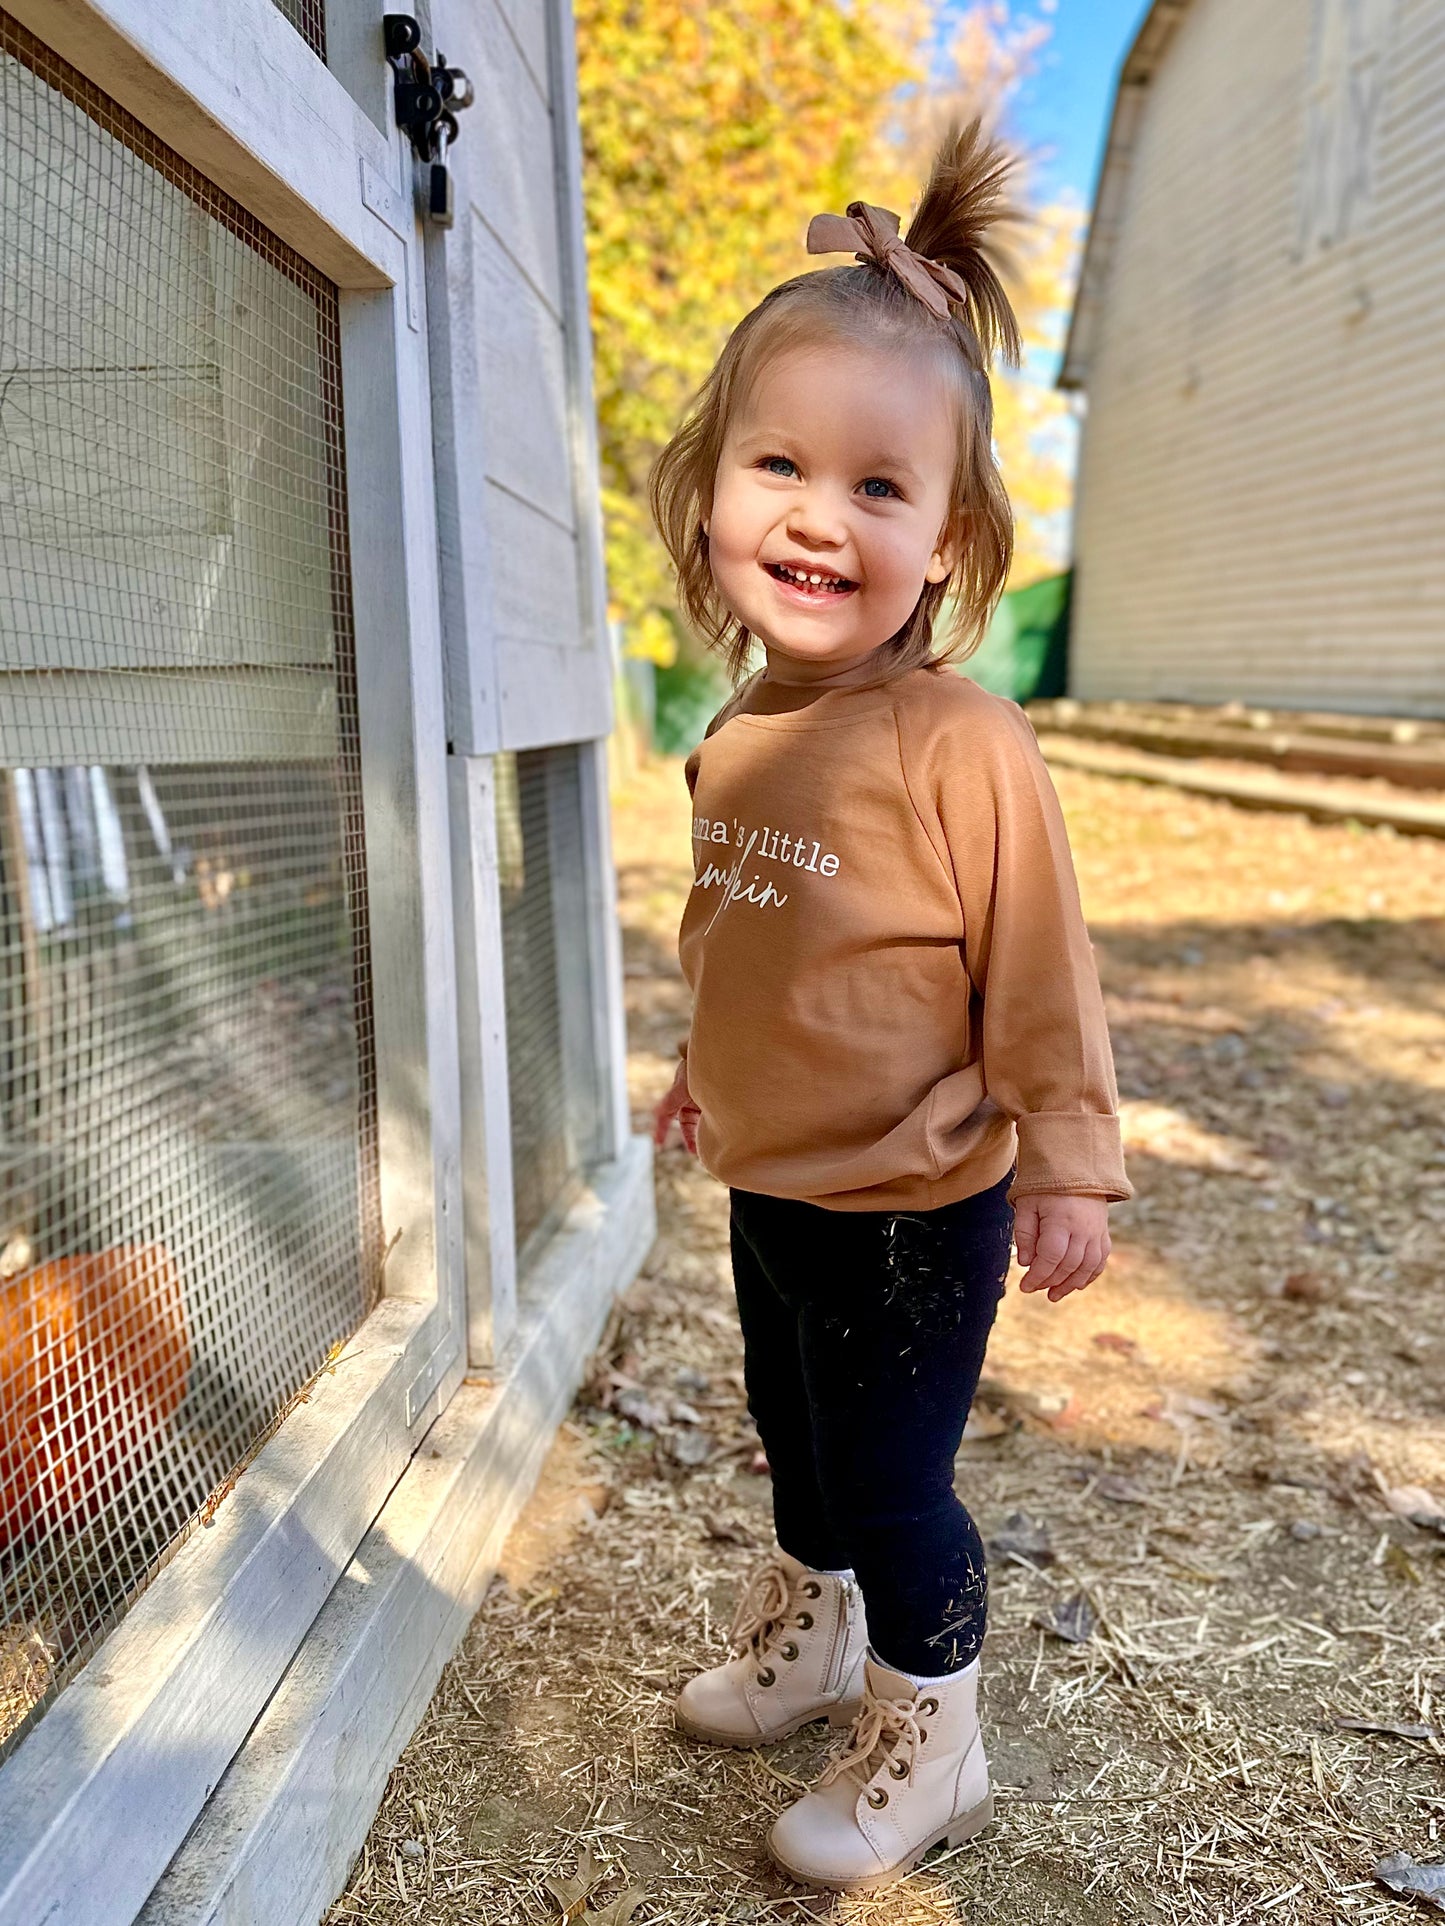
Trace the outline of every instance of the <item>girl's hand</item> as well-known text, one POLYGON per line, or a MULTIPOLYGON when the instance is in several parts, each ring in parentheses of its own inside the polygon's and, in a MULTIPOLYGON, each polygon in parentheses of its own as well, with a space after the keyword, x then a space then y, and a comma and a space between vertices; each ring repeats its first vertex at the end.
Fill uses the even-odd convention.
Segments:
POLYGON ((690 1154, 697 1156, 696 1138, 700 1111, 690 1098, 685 1063, 680 1059, 673 1084, 657 1105, 655 1112, 654 1143, 659 1149, 665 1145, 673 1118, 677 1118, 685 1147, 690 1154))
POLYGON ((1046 1289, 1051 1302, 1090 1284, 1103 1271, 1111 1250, 1106 1200, 1097 1196, 1031 1192, 1015 1199, 1015 1243, 1019 1261, 1027 1268, 1019 1288, 1026 1292, 1046 1289))

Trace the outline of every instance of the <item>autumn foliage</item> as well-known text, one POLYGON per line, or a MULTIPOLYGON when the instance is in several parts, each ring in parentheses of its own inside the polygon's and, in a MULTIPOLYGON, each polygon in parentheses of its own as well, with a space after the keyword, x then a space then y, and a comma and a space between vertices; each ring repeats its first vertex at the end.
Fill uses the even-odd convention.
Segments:
MULTIPOLYGON (((590 284, 610 591, 631 651, 670 661, 674 645, 673 596, 665 556, 647 521, 646 471, 737 320, 774 284, 813 265, 802 249, 808 218, 859 197, 905 212, 919 189, 932 143, 950 114, 981 109, 996 116, 1043 33, 996 3, 967 10, 950 44, 940 44, 941 0, 576 0, 590 284)), ((1054 565, 1058 513, 1068 501, 1068 473, 1054 433, 1060 402, 1026 367, 1023 376, 996 384, 1000 453, 1020 524, 1015 580, 1025 581, 1054 565)), ((1037 347, 1060 325, 1078 224, 1058 209, 1044 211, 1018 239, 1013 293, 1029 344, 1037 347)))

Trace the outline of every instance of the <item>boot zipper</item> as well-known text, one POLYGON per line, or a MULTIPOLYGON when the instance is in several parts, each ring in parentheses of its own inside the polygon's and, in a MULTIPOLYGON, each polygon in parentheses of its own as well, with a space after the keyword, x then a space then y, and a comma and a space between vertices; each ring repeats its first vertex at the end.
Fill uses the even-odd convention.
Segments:
POLYGON ((840 1585, 832 1635, 832 1645, 824 1677, 823 1690, 828 1694, 834 1694, 841 1684, 843 1665, 849 1642, 848 1636, 851 1608, 851 1595, 845 1585, 840 1585))

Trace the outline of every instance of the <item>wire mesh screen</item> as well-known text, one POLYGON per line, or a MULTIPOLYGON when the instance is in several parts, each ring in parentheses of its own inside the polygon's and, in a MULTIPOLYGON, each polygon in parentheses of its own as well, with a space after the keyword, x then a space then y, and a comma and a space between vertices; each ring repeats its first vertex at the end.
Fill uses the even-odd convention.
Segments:
POLYGON ((272 0, 276 7, 302 36, 314 52, 324 61, 326 57, 325 0, 272 0))
POLYGON ((524 1264, 563 1213, 598 1151, 600 1120, 597 1050, 591 1007, 592 976, 587 935, 585 849, 578 747, 569 745, 497 756, 496 775, 515 1215, 520 1264, 524 1264))
POLYGON ((219 1495, 375 1298, 381 1247, 355 682, 347 563, 335 288, 0 12, 0 1250, 0 1749, 10 1742, 114 1621, 165 1553, 219 1495))

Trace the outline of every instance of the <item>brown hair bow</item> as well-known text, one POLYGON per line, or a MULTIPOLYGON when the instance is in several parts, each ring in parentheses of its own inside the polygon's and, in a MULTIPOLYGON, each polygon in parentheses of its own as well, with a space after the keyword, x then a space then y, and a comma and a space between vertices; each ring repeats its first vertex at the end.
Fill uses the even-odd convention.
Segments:
POLYGON ((812 254, 854 251, 860 261, 871 261, 891 273, 937 317, 947 319, 950 299, 964 304, 969 292, 959 275, 945 265, 914 251, 899 237, 899 216, 887 210, 856 201, 848 205, 846 217, 825 213, 814 216, 807 231, 806 248, 812 254))

